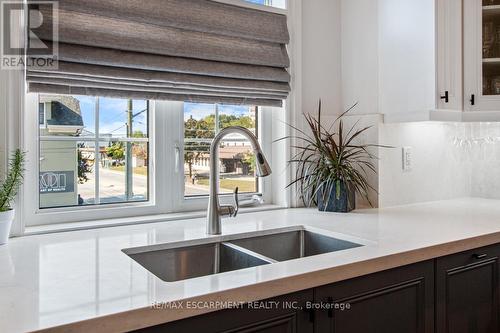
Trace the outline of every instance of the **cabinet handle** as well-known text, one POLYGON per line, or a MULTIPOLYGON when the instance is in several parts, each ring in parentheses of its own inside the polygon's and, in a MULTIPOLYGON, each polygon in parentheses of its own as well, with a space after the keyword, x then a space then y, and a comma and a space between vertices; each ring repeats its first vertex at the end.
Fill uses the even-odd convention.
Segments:
POLYGON ((449 101, 449 91, 445 91, 445 92, 444 96, 440 96, 440 99, 444 99, 445 103, 448 103, 449 101))
POLYGON ((470 99, 470 103, 473 107, 475 104, 475 96, 476 95, 472 94, 470 99))
POLYGON ((328 311, 327 312, 328 318, 333 318, 333 308, 332 310, 333 302, 333 298, 331 297, 330 296, 327 300, 327 301, 329 305, 328 311))
POLYGON ((473 258, 476 259, 483 259, 487 257, 487 254, 473 254, 473 258))

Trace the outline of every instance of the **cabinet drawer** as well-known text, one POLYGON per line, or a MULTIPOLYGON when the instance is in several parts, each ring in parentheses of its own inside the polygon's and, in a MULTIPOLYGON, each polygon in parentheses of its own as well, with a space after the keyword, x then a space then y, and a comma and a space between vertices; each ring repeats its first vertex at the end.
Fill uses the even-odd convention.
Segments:
POLYGON ((444 257, 438 258, 437 261, 437 265, 444 268, 448 267, 450 268, 464 266, 474 264, 479 262, 493 260, 500 256, 500 244, 493 245, 466 251, 444 257))

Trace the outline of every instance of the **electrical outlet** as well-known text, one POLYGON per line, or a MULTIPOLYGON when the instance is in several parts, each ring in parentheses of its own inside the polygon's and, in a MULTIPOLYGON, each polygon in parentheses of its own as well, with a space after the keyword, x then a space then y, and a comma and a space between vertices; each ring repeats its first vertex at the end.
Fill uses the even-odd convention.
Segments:
POLYGON ((404 172, 411 172, 412 170, 413 161, 411 160, 413 159, 412 152, 412 147, 403 147, 402 150, 402 167, 404 172))

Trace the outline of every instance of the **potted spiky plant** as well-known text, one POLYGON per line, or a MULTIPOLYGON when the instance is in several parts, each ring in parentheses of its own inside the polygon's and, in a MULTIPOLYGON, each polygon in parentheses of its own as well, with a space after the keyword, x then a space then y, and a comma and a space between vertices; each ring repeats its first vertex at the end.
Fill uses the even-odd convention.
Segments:
POLYGON ((22 183, 24 175, 24 165, 25 153, 18 149, 12 155, 9 165, 9 169, 4 182, 0 186, 0 245, 7 243, 15 213, 12 208, 12 204, 22 183))
POLYGON ((295 178, 287 187, 296 186, 304 205, 308 207, 316 205, 320 211, 341 212, 349 212, 355 209, 356 194, 360 195, 372 205, 369 198, 369 191, 376 191, 369 183, 367 179, 369 173, 377 174, 373 161, 377 158, 369 150, 374 147, 385 147, 377 144, 358 144, 355 140, 372 127, 357 128, 359 121, 352 126, 346 129, 343 120, 344 116, 353 109, 355 105, 339 116, 328 129, 321 124, 321 101, 319 101, 318 117, 308 114, 303 115, 309 128, 308 133, 293 126, 289 126, 298 134, 289 137, 297 139, 297 143, 294 147, 297 152, 288 163, 296 166, 295 178))

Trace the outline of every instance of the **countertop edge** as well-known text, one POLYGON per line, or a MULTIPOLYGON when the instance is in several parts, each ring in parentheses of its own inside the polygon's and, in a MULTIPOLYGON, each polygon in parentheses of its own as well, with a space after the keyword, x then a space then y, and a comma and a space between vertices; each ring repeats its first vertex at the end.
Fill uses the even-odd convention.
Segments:
MULTIPOLYGON (((498 243, 500 232, 493 233, 439 244, 417 249, 382 256, 321 270, 313 271, 301 274, 207 294, 187 299, 180 299, 177 301, 238 301, 251 302, 288 294, 354 278, 390 269, 433 259, 498 243)), ((96 333, 125 332, 167 323, 216 311, 219 309, 176 309, 162 310, 149 307, 136 309, 48 328, 32 331, 40 333, 65 333, 92 332, 96 333)))

